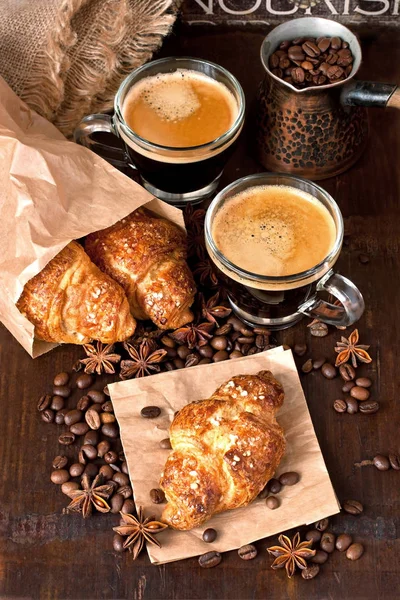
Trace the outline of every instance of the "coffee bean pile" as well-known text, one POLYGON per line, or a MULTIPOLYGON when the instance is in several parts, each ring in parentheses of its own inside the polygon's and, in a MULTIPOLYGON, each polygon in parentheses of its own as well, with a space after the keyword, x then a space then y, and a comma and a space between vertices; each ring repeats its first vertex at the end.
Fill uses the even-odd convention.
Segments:
POLYGON ((351 73, 353 66, 353 56, 348 43, 338 37, 300 37, 290 41, 288 40, 283 41, 269 59, 269 66, 273 74, 300 89, 308 87, 325 85, 345 80, 351 73))
POLYGON ((258 499, 266 499, 266 506, 271 510, 277 509, 280 505, 280 500, 275 496, 280 492, 284 486, 292 486, 296 484, 300 479, 300 475, 296 472, 292 471, 290 472, 286 472, 280 475, 279 478, 273 478, 268 481, 266 485, 257 496, 258 499))

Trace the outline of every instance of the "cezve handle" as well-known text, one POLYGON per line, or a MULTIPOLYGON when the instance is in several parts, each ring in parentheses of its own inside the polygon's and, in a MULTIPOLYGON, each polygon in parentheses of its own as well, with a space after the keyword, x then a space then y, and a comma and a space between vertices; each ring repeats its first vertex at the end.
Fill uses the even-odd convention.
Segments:
POLYGON ((400 108, 400 87, 395 84, 388 84, 375 82, 361 81, 354 80, 343 86, 341 94, 341 101, 344 106, 387 107, 400 108))

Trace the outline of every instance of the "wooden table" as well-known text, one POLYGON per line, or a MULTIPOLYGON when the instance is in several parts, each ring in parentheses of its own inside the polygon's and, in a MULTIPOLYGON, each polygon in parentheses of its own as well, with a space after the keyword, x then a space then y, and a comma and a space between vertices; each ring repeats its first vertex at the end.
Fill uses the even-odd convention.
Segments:
MULTIPOLYGON (((376 415, 340 415, 332 409, 332 400, 341 396, 339 379, 329 382, 316 371, 302 378, 315 428, 339 500, 350 498, 360 500, 366 508, 362 516, 343 515, 333 519, 333 532, 346 531, 365 544, 366 554, 354 564, 336 551, 315 580, 305 582, 299 575, 289 581, 283 571, 273 572, 265 548, 277 539, 256 542, 259 553, 254 561, 243 562, 235 552, 226 553, 217 569, 202 570, 195 559, 157 567, 151 565, 144 553, 134 564, 128 554, 119 555, 113 552, 111 527, 117 523, 114 515, 101 516, 84 521, 77 515, 70 516, 61 514, 67 500, 49 480, 52 459, 60 450, 56 425, 43 424, 35 408, 39 395, 48 390, 54 374, 72 365, 83 354, 80 348, 61 347, 33 362, 4 327, 0 326, 1 390, 0 443, 0 598, 79 599, 102 598, 146 600, 165 599, 321 599, 397 599, 400 570, 399 509, 400 471, 380 472, 373 467, 356 469, 353 464, 378 452, 400 451, 398 395, 400 380, 397 349, 400 332, 398 320, 400 221, 400 112, 371 110, 371 138, 369 146, 359 163, 345 174, 322 183, 338 202, 345 218, 347 239, 337 266, 360 287, 366 299, 366 311, 358 326, 363 343, 370 343, 374 362, 363 371, 374 379, 372 394, 382 405, 376 415), (360 252, 369 256, 368 265, 359 261, 360 252)), ((250 108, 262 71, 259 59, 259 48, 265 32, 250 27, 241 31, 193 28, 178 29, 162 48, 162 55, 190 55, 210 59, 228 68, 242 82, 250 108)), ((385 30, 363 38, 364 59, 359 77, 394 82, 400 80, 400 40, 397 32, 385 30)), ((308 355, 334 357, 333 346, 341 333, 333 332, 324 339, 311 338, 304 321, 294 328, 278 335, 278 340, 290 344, 306 342, 310 348, 308 355)), ((225 171, 222 184, 263 169, 252 158, 252 140, 243 136, 240 145, 225 171)))

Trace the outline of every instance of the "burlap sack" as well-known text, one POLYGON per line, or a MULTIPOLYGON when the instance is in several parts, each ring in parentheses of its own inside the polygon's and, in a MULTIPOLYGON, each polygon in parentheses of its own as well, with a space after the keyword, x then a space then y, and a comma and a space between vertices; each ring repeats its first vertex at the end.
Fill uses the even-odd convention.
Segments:
POLYGON ((114 94, 123 78, 131 71, 150 59, 174 23, 180 0, 0 0, 0 73, 19 96, 33 109, 56 125, 65 135, 70 136, 79 120, 87 114, 105 111, 112 107, 114 94))

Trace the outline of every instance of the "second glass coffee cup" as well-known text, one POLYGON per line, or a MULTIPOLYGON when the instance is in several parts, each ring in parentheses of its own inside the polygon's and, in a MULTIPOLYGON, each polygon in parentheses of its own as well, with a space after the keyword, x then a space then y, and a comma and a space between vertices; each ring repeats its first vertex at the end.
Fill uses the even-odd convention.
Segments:
POLYGON ((75 141, 92 149, 118 167, 130 167, 138 170, 144 187, 155 196, 167 202, 180 206, 190 202, 198 202, 208 197, 215 191, 224 167, 244 124, 245 99, 243 91, 237 79, 223 67, 201 59, 171 57, 150 62, 131 73, 122 83, 115 97, 114 106, 114 115, 100 114, 89 115, 82 120, 74 134, 75 141), (144 111, 138 122, 142 130, 141 135, 128 125, 127 104, 139 88, 143 99, 141 110, 152 105, 154 114, 144 111), (123 139, 125 149, 107 145, 92 138, 92 134, 111 133, 123 139), (180 135, 174 140, 174 128, 176 123, 190 129, 195 128, 197 132, 188 143, 181 143, 186 139, 180 135), (229 104, 230 117, 226 124, 226 129, 221 130, 218 115, 218 98, 225 113, 229 104), (148 121, 154 117, 155 138, 149 134, 148 121), (207 122, 207 110, 211 117, 211 124, 207 122), (158 126, 156 118, 162 113, 158 126), (207 124, 209 130, 204 138, 207 124), (191 122, 183 123, 187 117, 191 122), (165 130, 161 139, 161 129, 165 130), (172 125, 168 133, 168 124, 172 125))
MULTIPOLYGON (((351 281, 332 270, 341 250, 343 238, 343 220, 339 207, 330 195, 319 186, 310 181, 288 175, 267 173, 242 178, 234 182, 218 193, 208 208, 205 221, 205 238, 207 250, 226 289, 230 303, 235 313, 244 321, 253 326, 265 326, 271 329, 282 329, 292 326, 305 315, 336 326, 349 326, 360 318, 364 310, 364 300, 359 290, 351 281), (332 239, 323 258, 302 271, 281 275, 253 272, 248 265, 252 263, 258 266, 257 270, 262 270, 263 256, 272 258, 279 267, 284 253, 292 255, 296 253, 296 193, 299 193, 299 202, 307 202, 323 215, 326 222, 332 229, 332 239), (250 204, 243 204, 240 216, 231 211, 261 190, 280 191, 289 190, 294 197, 293 219, 279 219, 279 209, 273 203, 274 221, 268 224, 269 211, 249 213, 250 204), (228 246, 221 241, 221 233, 229 237, 228 246), (237 231, 229 231, 229 222, 236 223, 237 231), (245 253, 248 258, 245 269, 241 252, 245 253), (247 249, 242 245, 247 235, 247 249), (226 254, 236 257, 234 263, 226 254), (225 244, 225 253, 220 249, 225 244), (259 247, 255 244, 259 236, 259 247), (262 223, 257 215, 262 215, 262 223), (221 231, 217 230, 219 222, 221 231), (260 227, 264 229, 260 235, 260 227)), ((304 254, 307 258, 307 239, 312 240, 313 227, 306 230, 304 254)), ((269 264, 265 261, 267 271, 269 264)))

